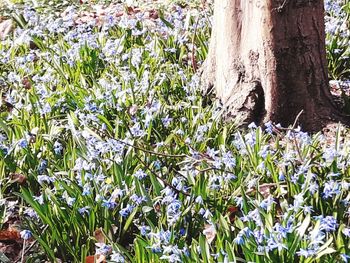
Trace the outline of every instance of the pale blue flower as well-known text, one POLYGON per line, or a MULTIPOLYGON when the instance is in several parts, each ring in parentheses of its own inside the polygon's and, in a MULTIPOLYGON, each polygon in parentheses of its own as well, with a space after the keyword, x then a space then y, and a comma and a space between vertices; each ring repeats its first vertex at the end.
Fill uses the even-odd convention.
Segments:
POLYGON ((20 232, 20 235, 22 239, 27 240, 31 238, 32 236, 32 232, 29 230, 24 230, 20 232))

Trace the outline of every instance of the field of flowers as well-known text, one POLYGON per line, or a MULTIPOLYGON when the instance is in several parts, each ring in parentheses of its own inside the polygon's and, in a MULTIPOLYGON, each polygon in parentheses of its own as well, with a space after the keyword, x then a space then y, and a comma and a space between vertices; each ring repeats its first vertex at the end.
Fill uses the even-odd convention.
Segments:
MULTIPOLYGON (((88 2, 52 0, 48 3, 33 0, 13 1, 8 0, 1 5, 0 22, 13 21, 0 43, 0 262, 322 262, 348 262, 350 257, 350 140, 347 136, 348 129, 338 126, 334 133, 309 135, 297 127, 284 128, 267 122, 262 128, 251 124, 247 130, 239 130, 235 124, 222 122, 220 108, 199 93, 200 67, 207 54, 211 25, 212 6, 201 1, 188 4, 184 1, 141 1, 133 5, 116 1, 88 2)), ((342 97, 344 110, 350 110, 349 90, 350 86, 350 1, 326 1, 327 48, 332 91, 342 97)))

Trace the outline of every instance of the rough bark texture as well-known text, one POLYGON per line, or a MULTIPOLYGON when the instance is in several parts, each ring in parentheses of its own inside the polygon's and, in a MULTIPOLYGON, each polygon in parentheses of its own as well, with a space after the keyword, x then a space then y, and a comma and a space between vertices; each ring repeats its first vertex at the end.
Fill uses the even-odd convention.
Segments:
POLYGON ((213 28, 208 57, 203 74, 204 85, 206 89, 214 87, 216 95, 232 117, 237 117, 247 123, 253 121, 260 123, 271 120, 286 125, 292 124, 299 113, 303 110, 299 122, 305 130, 317 130, 329 122, 339 120, 348 120, 348 116, 341 116, 335 107, 328 86, 327 67, 325 45, 324 16, 324 5, 323 0, 215 0, 213 28))

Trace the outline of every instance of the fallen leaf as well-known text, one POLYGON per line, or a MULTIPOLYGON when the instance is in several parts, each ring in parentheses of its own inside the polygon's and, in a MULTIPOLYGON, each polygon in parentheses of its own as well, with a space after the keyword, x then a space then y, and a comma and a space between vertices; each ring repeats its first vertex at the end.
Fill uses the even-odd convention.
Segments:
POLYGON ((86 263, 105 263, 106 261, 105 259, 107 258, 103 255, 97 254, 98 255, 87 256, 86 259, 86 263))
POLYGON ((20 232, 17 229, 9 227, 8 229, 4 230, 0 230, 0 241, 14 241, 16 242, 21 240, 20 232))
POLYGON ((24 88, 28 90, 31 89, 31 83, 28 77, 24 77, 22 81, 22 86, 23 84, 24 88))
POLYGON ((127 14, 130 15, 136 14, 140 12, 141 10, 138 8, 128 7, 127 10, 127 14))
POLYGON ((6 20, 0 23, 0 40, 2 40, 6 38, 13 29, 13 23, 11 19, 7 19, 9 20, 6 20))
POLYGON ((133 116, 137 113, 138 107, 137 105, 132 105, 129 109, 129 113, 132 117, 133 116))
POLYGON ((96 230, 95 229, 94 236, 98 243, 105 243, 105 237, 103 233, 101 228, 100 228, 96 230))
POLYGON ((152 9, 152 10, 147 11, 149 12, 145 12, 148 14, 148 18, 153 19, 158 19, 159 17, 158 12, 156 10, 152 9))
POLYGON ((18 182, 20 184, 24 184, 26 181, 26 176, 22 174, 18 173, 11 173, 10 175, 12 182, 18 182))
POLYGON ((236 217, 239 211, 239 208, 236 206, 229 206, 227 210, 229 214, 229 219, 231 223, 234 223, 236 217))

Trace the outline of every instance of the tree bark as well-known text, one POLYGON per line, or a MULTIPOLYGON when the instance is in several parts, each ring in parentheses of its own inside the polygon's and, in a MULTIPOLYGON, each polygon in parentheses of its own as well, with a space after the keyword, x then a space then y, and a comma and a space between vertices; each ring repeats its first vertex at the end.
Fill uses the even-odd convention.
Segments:
POLYGON ((220 100, 230 117, 237 117, 243 122, 248 123, 253 121, 259 124, 269 121, 278 122, 285 126, 292 124, 298 114, 303 111, 298 121, 304 130, 318 130, 328 123, 339 120, 347 122, 349 118, 339 113, 333 101, 329 89, 325 46, 324 5, 323 0, 215 0, 214 7, 214 21, 208 57, 204 65, 203 79, 206 91, 214 86, 215 94, 220 100))

